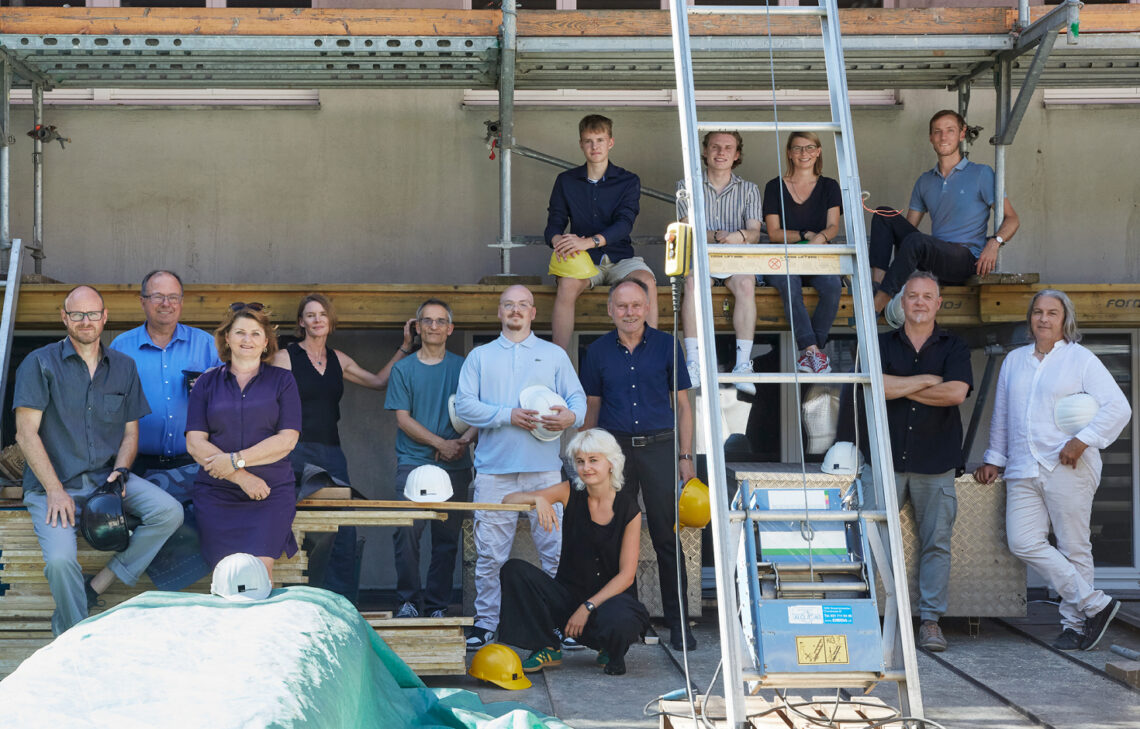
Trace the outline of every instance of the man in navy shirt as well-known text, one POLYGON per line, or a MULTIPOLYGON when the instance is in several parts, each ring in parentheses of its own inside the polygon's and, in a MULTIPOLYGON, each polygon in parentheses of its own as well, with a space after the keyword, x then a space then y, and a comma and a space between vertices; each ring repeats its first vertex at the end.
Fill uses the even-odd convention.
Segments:
POLYGON ((929 272, 914 272, 904 286, 902 302, 905 322, 901 329, 880 333, 879 340, 896 489, 900 506, 908 496, 913 505, 920 546, 918 574, 920 627, 919 646, 936 653, 948 647, 938 621, 947 609, 951 558, 951 537, 957 510, 954 478, 963 466, 961 418, 958 407, 973 389, 969 348, 960 337, 936 325, 935 317, 942 303, 938 283, 929 272))
MULTIPOLYGON (((645 323, 650 305, 649 291, 641 281, 630 279, 611 288, 607 310, 617 328, 590 344, 581 367, 581 380, 587 396, 587 410, 583 428, 600 427, 613 434, 625 453, 624 486, 617 498, 637 500, 639 490, 643 492, 647 523, 657 556, 665 624, 671 629, 671 646, 680 651, 684 640, 692 650, 697 644, 686 624, 687 602, 678 600, 677 563, 684 555, 677 553, 674 530, 676 499, 674 464, 679 463, 679 477, 683 483, 695 475, 692 452, 693 420, 687 391, 691 385, 680 349, 672 336, 645 323), (674 451, 674 422, 680 450, 674 451), (672 405, 675 390, 676 416, 672 405)), ((680 592, 686 594, 687 581, 682 568, 680 592)))
POLYGON ((935 112, 929 123, 929 139, 938 158, 936 166, 919 177, 915 184, 906 216, 889 208, 878 208, 872 218, 869 247, 873 279, 876 285, 875 308, 879 313, 900 290, 913 270, 929 271, 946 284, 961 284, 974 274, 984 276, 995 268, 999 248, 1011 239, 1019 227, 1019 219, 1008 199, 1003 200, 1004 217, 1000 228, 992 235, 986 236, 990 210, 994 203, 994 170, 987 165, 976 164, 963 157, 960 146, 966 136, 966 121, 959 113, 949 110, 935 112), (922 234, 916 227, 928 211, 931 216, 931 235, 922 234))
POLYGON ((611 119, 600 115, 588 115, 579 122, 580 146, 586 158, 586 164, 559 174, 551 192, 544 238, 561 260, 584 253, 590 256, 600 273, 588 279, 557 277, 557 292, 552 314, 552 338, 554 343, 568 350, 573 331, 576 300, 582 292, 596 285, 612 285, 627 278, 634 278, 644 283, 649 290, 651 306, 646 315, 649 325, 657 325, 655 277, 641 257, 634 256, 630 234, 639 211, 640 183, 638 176, 609 162, 609 154, 614 144, 611 119))

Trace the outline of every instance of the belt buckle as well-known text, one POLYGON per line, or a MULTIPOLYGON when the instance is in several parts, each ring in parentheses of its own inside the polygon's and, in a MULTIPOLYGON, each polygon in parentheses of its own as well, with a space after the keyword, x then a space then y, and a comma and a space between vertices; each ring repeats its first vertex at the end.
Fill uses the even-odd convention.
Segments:
POLYGON ((649 438, 646 436, 631 436, 631 447, 643 447, 649 444, 649 438))

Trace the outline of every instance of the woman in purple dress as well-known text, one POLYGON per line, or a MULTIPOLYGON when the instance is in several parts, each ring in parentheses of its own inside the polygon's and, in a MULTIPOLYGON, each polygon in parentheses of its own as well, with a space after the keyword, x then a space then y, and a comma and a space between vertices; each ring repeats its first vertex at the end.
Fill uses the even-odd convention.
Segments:
POLYGON ((199 377, 190 395, 186 435, 188 452, 201 467, 192 492, 200 532, 203 555, 212 567, 229 554, 243 552, 255 555, 267 565, 271 579, 274 562, 284 551, 290 557, 298 550, 291 529, 295 512, 294 479, 288 456, 297 443, 301 425, 301 405, 295 381, 288 371, 266 364, 276 351, 276 338, 261 303, 234 303, 214 335, 222 364, 199 377))

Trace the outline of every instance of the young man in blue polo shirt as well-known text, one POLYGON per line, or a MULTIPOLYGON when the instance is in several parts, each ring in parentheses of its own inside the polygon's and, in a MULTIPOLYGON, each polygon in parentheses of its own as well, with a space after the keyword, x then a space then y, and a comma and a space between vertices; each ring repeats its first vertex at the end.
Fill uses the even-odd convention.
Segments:
POLYGON ((936 166, 919 177, 915 184, 905 218, 891 208, 878 208, 871 222, 869 248, 873 279, 876 285, 875 306, 877 313, 898 293, 914 270, 929 271, 945 284, 961 284, 974 274, 984 276, 995 268, 999 248, 1011 239, 1019 227, 1019 220, 1008 198, 1003 201, 1004 217, 1000 228, 992 235, 986 235, 990 211, 994 203, 994 170, 987 165, 974 163, 963 157, 960 146, 966 136, 966 121, 952 109, 935 112, 929 123, 929 139, 938 158, 936 166), (916 227, 928 212, 931 216, 931 235, 922 234, 916 227))
POLYGON ((656 288, 654 275, 643 259, 634 255, 630 234, 639 211, 640 183, 638 176, 611 163, 608 156, 613 146, 612 119, 592 113, 579 122, 580 145, 586 160, 585 165, 558 174, 550 197, 547 223, 544 234, 545 240, 562 260, 582 252, 588 254, 600 272, 590 279, 558 277, 556 297, 552 312, 552 341, 568 351, 573 330, 576 300, 582 292, 596 285, 613 285, 629 276, 642 281, 650 290, 652 306, 646 316, 652 326, 657 324, 656 288))

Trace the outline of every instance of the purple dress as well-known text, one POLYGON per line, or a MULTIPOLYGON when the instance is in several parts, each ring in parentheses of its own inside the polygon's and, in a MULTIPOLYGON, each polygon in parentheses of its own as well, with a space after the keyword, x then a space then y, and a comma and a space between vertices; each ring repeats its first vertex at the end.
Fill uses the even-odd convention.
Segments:
MULTIPOLYGON (((240 487, 230 481, 211 477, 203 467, 195 479, 192 496, 200 533, 202 552, 211 567, 230 554, 244 552, 259 556, 277 558, 284 552, 291 557, 298 548, 291 529, 295 511, 295 482, 289 459, 285 457, 273 463, 246 467, 249 472, 263 479, 270 488, 270 496, 261 502, 250 499, 240 487)), ((301 430, 301 405, 294 377, 286 370, 262 363, 259 373, 241 391, 228 365, 217 366, 199 377, 190 395, 186 431, 205 431, 212 444, 226 452, 236 452, 250 447, 284 429, 301 430)))

